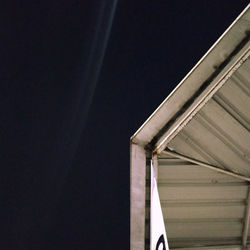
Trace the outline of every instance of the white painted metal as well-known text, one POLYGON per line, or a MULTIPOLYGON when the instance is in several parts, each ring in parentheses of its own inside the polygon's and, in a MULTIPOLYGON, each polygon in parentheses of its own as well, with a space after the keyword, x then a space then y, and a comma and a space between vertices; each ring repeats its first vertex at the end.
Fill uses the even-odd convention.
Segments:
POLYGON ((130 250, 140 250, 145 248, 145 211, 146 203, 145 205, 146 195, 145 189, 146 185, 146 152, 142 147, 132 143, 130 147, 130 187, 131 185, 130 194, 130 250))

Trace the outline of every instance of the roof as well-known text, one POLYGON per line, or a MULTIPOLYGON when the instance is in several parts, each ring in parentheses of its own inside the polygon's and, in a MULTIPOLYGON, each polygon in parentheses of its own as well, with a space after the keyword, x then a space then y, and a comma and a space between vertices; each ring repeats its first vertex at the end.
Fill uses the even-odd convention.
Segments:
MULTIPOLYGON (((249 233, 250 201, 249 185, 250 177, 250 65, 249 57, 250 53, 250 4, 248 6, 190 72, 131 138, 131 141, 148 149, 158 156, 158 181, 159 191, 170 247, 177 247, 214 246, 231 245, 232 249, 239 249, 240 244, 246 245, 249 233)), ((149 211, 146 216, 146 223, 149 217, 149 211)), ((146 207, 149 209, 149 202, 146 207)))
POLYGON ((173 91, 161 104, 137 131, 131 138, 132 141, 138 144, 145 146, 156 141, 159 141, 159 137, 167 130, 169 130, 170 124, 177 120, 177 115, 180 116, 180 111, 185 112, 188 106, 193 103, 196 98, 200 93, 200 89, 204 89, 208 86, 212 86, 216 82, 218 82, 218 77, 223 75, 235 61, 235 55, 249 39, 250 25, 250 19, 249 4, 242 13, 223 34, 218 40, 184 78, 173 91))

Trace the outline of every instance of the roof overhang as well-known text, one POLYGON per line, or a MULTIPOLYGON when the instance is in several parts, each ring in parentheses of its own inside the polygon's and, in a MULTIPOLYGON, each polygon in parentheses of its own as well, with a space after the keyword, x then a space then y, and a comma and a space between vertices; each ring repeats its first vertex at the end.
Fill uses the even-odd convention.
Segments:
POLYGON ((242 249, 241 244, 246 247, 249 237, 250 203, 250 191, 249 187, 250 175, 250 62, 250 4, 224 33, 180 83, 131 138, 131 229, 132 241, 142 245, 142 236, 148 232, 148 205, 146 201, 146 213, 143 206, 148 197, 148 169, 145 165, 146 160, 144 154, 155 161, 159 172, 158 180, 160 197, 163 204, 164 217, 173 247, 185 247, 185 249, 242 249), (140 231, 139 226, 134 222, 138 218, 142 219, 140 226, 144 225, 144 231, 140 231), (179 227, 183 222, 188 230, 179 227), (224 237, 217 237, 222 230, 224 237), (184 236, 180 239, 179 235, 182 230, 184 236), (134 232, 140 232, 139 238, 134 232), (210 248, 212 241, 215 245, 210 248), (203 248, 197 247, 200 243, 203 248), (210 227, 207 231, 204 227, 210 227))
POLYGON ((247 6, 240 16, 236 19, 217 41, 176 87, 172 92, 160 105, 131 138, 131 142, 138 144, 144 147, 149 147, 158 153, 162 151, 167 141, 171 139, 170 133, 173 136, 173 131, 178 132, 178 128, 183 125, 183 121, 186 120, 185 117, 191 118, 194 110, 196 110, 200 103, 208 100, 212 95, 225 81, 225 77, 229 77, 232 72, 239 66, 241 57, 247 57, 247 52, 249 47, 250 25, 250 15, 249 6, 247 6))

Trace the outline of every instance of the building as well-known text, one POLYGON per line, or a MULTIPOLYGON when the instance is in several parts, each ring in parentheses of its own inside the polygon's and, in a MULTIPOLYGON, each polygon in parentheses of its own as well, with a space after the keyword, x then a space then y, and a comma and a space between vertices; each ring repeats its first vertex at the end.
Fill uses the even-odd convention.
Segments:
POLYGON ((149 249, 150 239, 149 221, 150 217, 150 160, 152 159, 157 178, 160 198, 167 234, 170 249, 250 249, 246 247, 250 239, 249 221, 250 217, 250 193, 249 189, 250 173, 250 62, 249 58, 250 50, 250 4, 241 14, 180 83, 131 138, 131 204, 130 217, 131 229, 130 242, 131 250, 149 249))

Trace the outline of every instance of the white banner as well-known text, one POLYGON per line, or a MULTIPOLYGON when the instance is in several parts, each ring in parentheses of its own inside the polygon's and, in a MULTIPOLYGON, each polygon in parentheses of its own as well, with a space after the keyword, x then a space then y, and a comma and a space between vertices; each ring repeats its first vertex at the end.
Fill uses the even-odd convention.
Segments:
POLYGON ((156 179, 154 173, 153 166, 151 160, 151 195, 150 216, 150 250, 169 250, 166 233, 164 221, 160 202, 157 185, 156 179))

